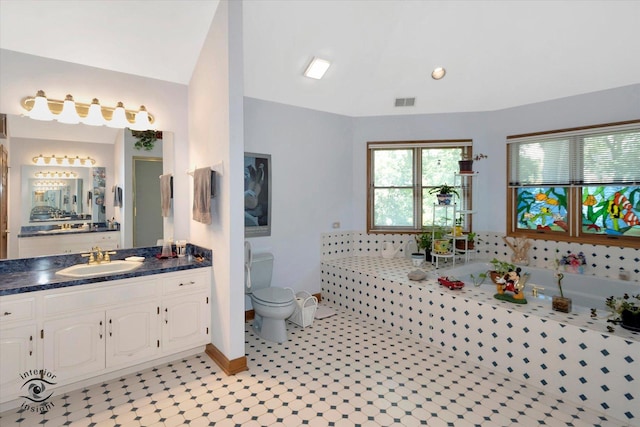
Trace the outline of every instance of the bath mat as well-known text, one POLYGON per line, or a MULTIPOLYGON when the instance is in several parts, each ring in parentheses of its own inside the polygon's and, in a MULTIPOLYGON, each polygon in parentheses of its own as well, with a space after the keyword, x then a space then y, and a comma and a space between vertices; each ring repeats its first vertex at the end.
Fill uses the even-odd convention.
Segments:
POLYGON ((331 316, 336 314, 336 312, 330 308, 325 306, 319 305, 318 304, 315 314, 315 319, 323 319, 331 316))

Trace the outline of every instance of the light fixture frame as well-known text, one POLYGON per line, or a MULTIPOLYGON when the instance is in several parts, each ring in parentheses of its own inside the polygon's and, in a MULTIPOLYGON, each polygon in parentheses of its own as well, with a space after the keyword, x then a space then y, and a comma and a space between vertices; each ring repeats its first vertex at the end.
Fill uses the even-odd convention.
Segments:
MULTIPOLYGON (((49 109, 52 114, 54 120, 61 113, 64 105, 64 100, 61 100, 46 98, 49 109)), ((82 120, 87 117, 91 104, 75 102, 76 111, 82 120)), ((21 105, 25 110, 30 111, 32 110, 35 103, 35 96, 27 96, 21 100, 21 105)), ((112 119, 116 107, 101 106, 102 114, 107 123, 112 119)), ((134 125, 136 115, 139 111, 125 109, 125 116, 130 125, 134 125)), ((155 122, 155 118, 152 114, 147 112, 149 119, 149 123, 152 124, 155 122)))

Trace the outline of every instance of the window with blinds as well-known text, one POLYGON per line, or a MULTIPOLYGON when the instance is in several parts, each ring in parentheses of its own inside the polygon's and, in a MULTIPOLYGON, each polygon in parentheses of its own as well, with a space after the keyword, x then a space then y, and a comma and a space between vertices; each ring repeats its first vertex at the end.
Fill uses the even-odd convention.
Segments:
POLYGON ((617 239, 624 246, 640 247, 640 141, 640 120, 628 122, 508 137, 508 235, 575 241, 611 244, 611 239, 617 239))

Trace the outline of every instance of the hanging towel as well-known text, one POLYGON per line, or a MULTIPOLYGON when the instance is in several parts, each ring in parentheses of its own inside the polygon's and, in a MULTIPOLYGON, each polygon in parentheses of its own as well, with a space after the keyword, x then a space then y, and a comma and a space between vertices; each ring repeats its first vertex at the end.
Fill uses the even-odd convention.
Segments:
POLYGON ((123 195, 122 188, 118 186, 113 187, 114 197, 114 207, 123 207, 123 195))
POLYGON ((161 203, 161 207, 162 217, 169 217, 170 213, 171 203, 171 184, 172 174, 166 174, 161 176, 160 177, 160 187, 161 203))
POLYGON ((194 189, 193 212, 193 220, 206 224, 211 224, 211 169, 207 167, 194 170, 194 189))

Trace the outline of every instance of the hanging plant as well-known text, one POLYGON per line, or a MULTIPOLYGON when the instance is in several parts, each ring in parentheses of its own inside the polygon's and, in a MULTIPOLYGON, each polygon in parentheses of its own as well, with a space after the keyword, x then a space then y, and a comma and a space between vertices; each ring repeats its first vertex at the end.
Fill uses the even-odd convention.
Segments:
POLYGON ((157 139, 162 138, 162 132, 154 130, 138 131, 132 131, 132 135, 136 140, 134 147, 139 150, 143 149, 149 151, 153 149, 157 139))

